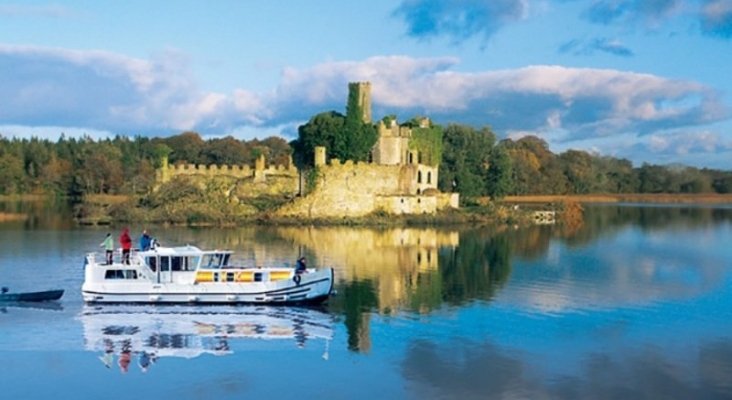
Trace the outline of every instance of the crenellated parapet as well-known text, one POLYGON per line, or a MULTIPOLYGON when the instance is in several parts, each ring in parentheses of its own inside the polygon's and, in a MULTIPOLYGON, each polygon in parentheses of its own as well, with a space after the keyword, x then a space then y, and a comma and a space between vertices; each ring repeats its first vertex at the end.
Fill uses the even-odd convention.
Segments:
POLYGON ((391 119, 388 124, 383 121, 379 121, 377 125, 377 129, 378 137, 399 137, 410 138, 412 135, 412 130, 407 126, 400 126, 395 119, 391 119))
POLYGON ((410 164, 409 149, 409 142, 412 135, 412 130, 406 126, 400 126, 394 118, 387 123, 380 121, 377 126, 378 139, 372 150, 372 158, 374 163, 391 165, 410 164))
POLYGON ((298 179, 298 170, 291 162, 287 164, 274 164, 266 165, 266 160, 264 156, 260 156, 256 162, 254 168, 248 165, 219 165, 213 164, 209 165, 199 164, 198 165, 181 163, 173 165, 167 164, 167 159, 162 163, 160 168, 156 172, 156 186, 167 182, 176 177, 198 177, 207 178, 224 177, 242 180, 253 179, 261 183, 272 177, 285 178, 296 180, 298 179))

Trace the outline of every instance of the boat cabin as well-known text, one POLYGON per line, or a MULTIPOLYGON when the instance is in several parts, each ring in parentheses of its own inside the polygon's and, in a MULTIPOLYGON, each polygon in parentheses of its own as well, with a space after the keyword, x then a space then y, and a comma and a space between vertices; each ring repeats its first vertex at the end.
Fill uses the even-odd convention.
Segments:
POLYGON ((204 251, 192 246, 166 248, 160 247, 155 249, 137 253, 138 257, 154 272, 160 267, 160 271, 195 271, 199 269, 219 269, 228 267, 232 252, 227 250, 220 250, 204 251))

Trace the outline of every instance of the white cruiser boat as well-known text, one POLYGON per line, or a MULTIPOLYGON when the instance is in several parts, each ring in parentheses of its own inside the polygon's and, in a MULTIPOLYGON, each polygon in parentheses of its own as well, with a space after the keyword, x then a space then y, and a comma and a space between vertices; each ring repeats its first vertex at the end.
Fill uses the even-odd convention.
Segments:
POLYGON ((319 303, 327 299, 333 291, 334 273, 332 268, 310 269, 297 275, 292 267, 250 267, 236 266, 229 263, 232 252, 227 250, 202 250, 193 246, 178 247, 157 247, 147 251, 133 252, 130 256, 130 264, 115 262, 109 265, 103 262, 103 256, 91 253, 85 258, 85 277, 82 289, 83 300, 88 303, 205 303, 228 304, 246 303, 287 304, 319 303))

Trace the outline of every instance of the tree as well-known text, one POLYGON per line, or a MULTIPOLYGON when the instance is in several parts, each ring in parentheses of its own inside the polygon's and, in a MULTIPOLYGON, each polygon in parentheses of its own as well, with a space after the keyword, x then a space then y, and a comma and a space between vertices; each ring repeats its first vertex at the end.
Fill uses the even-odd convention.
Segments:
POLYGON ((440 190, 448 192, 458 192, 467 197, 483 196, 487 194, 488 180, 488 171, 495 141, 495 136, 489 128, 484 128, 478 131, 471 127, 462 125, 450 124, 443 132, 443 145, 441 171, 438 184, 440 190))
POLYGON ((260 141, 261 147, 268 150, 267 158, 272 164, 279 165, 285 165, 289 163, 293 150, 290 146, 287 141, 279 137, 271 137, 260 141))
POLYGON ((491 156, 491 161, 487 173, 487 186, 486 190, 487 194, 493 198, 501 198, 509 194, 513 190, 512 171, 512 162, 506 150, 501 146, 495 146, 491 156))
POLYGON ((123 176, 120 149, 108 141, 96 143, 89 139, 83 143, 83 156, 80 160, 80 167, 76 172, 76 176, 83 190, 83 193, 120 193, 125 178, 130 178, 123 176))
POLYGON ((170 137, 165 139, 164 142, 172 151, 170 155, 170 160, 171 164, 181 163, 190 164, 199 164, 204 162, 201 158, 201 154, 206 144, 197 132, 186 131, 179 135, 170 137))
POLYGON ((201 153, 201 161, 207 164, 226 165, 235 165, 246 164, 250 151, 242 142, 230 136, 220 139, 214 139, 207 141, 201 153))
POLYGON ((42 172, 44 179, 44 184, 47 189, 54 193, 61 195, 66 195, 70 193, 72 178, 72 163, 68 160, 59 158, 54 154, 52 154, 47 164, 42 167, 42 172))
POLYGON ((559 156, 564 168, 564 172, 570 184, 570 191, 577 194, 586 194, 595 191, 596 176, 593 167, 592 157, 587 153, 583 151, 569 150, 559 156))
POLYGON ((0 194, 16 194, 23 193, 25 188, 25 176, 22 159, 12 154, 6 153, 4 154, 0 154, 0 194))
POLYGON ((309 120, 309 122, 303 125, 298 128, 298 138, 290 144, 294 148, 295 161, 298 166, 312 166, 314 159, 314 148, 318 146, 325 146, 332 157, 341 158, 345 149, 345 141, 343 141, 343 135, 338 134, 343 132, 345 121, 345 116, 335 111, 331 111, 318 114, 309 120))
POLYGON ((527 136, 515 141, 507 139, 500 144, 505 147, 513 163, 513 194, 565 194, 569 185, 560 161, 548 148, 547 144, 544 140, 534 136, 527 136))

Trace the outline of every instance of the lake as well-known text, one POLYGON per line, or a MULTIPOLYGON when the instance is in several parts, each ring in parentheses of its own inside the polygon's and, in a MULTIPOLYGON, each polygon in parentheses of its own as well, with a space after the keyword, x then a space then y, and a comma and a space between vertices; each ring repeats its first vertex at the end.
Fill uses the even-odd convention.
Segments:
POLYGON ((97 251, 107 231, 118 237, 121 227, 76 227, 62 211, 4 206, 1 211, 27 213, 29 218, 0 223, 0 284, 17 291, 62 288, 67 292, 58 304, 30 307, 0 307, 0 392, 3 399, 160 398, 193 399, 267 398, 548 399, 732 399, 732 206, 654 206, 631 204, 587 206, 584 225, 569 227, 547 225, 524 228, 444 228, 254 227, 224 229, 130 226, 137 236, 145 227, 163 244, 235 249, 237 260, 252 265, 293 265, 298 255, 307 255, 310 265, 335 267, 337 295, 320 308, 278 307, 83 305, 80 292, 85 252, 97 251))

